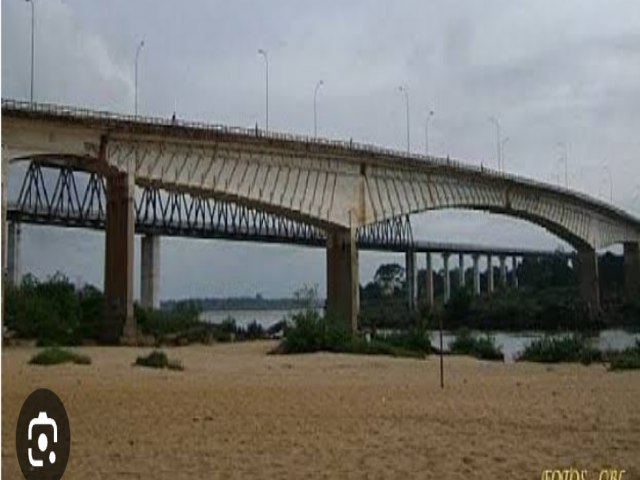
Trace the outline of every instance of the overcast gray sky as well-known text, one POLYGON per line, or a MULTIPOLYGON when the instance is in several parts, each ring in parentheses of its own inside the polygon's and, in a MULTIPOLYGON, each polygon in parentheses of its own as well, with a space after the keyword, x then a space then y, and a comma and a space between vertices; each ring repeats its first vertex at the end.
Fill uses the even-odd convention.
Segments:
MULTIPOLYGON (((319 134, 329 137, 361 141, 402 149, 406 141, 404 99, 398 89, 400 83, 409 89, 412 149, 423 152, 425 116, 431 108, 436 112, 430 124, 430 152, 496 167, 495 130, 488 117, 499 117, 505 138, 506 170, 553 183, 564 181, 560 142, 568 145, 570 187, 607 200, 610 194, 605 164, 612 170, 615 204, 640 216, 640 3, 635 0, 553 0, 321 1, 139 1, 35 0, 36 17, 35 100, 131 112, 134 104, 134 57, 138 41, 145 40, 139 63, 139 111, 144 114, 170 117, 175 108, 178 117, 243 126, 264 122, 264 63, 257 50, 268 50, 270 66, 270 129, 310 134, 313 128, 313 91, 318 79, 325 82, 318 95, 319 134)), ((287 295, 300 285, 317 283, 324 295, 325 259, 323 250, 216 241, 162 239, 161 298, 252 294, 287 295)), ((25 226, 22 245, 23 269, 45 277, 60 269, 72 278, 102 286, 104 241, 101 233, 25 226)), ((438 211, 412 217, 416 239, 554 248, 562 243, 543 230, 520 221, 482 213, 438 211)), ((25 98, 29 97, 30 33, 30 5, 22 0, 2 0, 2 97, 25 98)), ((368 281, 381 261, 403 261, 402 256, 362 253, 360 269, 361 281, 368 281)), ((13 166, 12 187, 20 176, 13 166)))

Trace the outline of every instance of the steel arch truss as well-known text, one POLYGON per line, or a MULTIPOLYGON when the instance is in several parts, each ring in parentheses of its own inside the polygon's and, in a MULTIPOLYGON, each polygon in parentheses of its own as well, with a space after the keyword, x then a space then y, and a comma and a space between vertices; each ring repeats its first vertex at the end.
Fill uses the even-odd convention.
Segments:
MULTIPOLYGON (((169 191, 150 185, 136 188, 135 203, 135 227, 137 233, 202 238, 217 238, 264 242, 288 243, 323 247, 326 243, 326 233, 317 226, 293 220, 287 217, 262 211, 229 201, 199 196, 184 192, 169 191)), ((69 167, 50 166, 31 161, 24 177, 17 202, 9 202, 8 219, 21 222, 100 229, 104 229, 106 217, 106 183, 104 177, 97 173, 88 173, 69 167)), ((402 249, 414 245, 409 215, 388 219, 381 222, 361 227, 357 231, 358 246, 388 250, 402 249)))

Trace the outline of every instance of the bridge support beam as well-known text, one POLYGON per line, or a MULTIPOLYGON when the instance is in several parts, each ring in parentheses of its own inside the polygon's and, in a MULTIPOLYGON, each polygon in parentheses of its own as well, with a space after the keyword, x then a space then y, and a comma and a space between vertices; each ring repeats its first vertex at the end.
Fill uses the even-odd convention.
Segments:
POLYGON ((356 243, 356 229, 335 229, 327 231, 327 251, 326 255, 327 265, 327 315, 344 323, 345 327, 354 332, 358 329, 357 318, 359 306, 358 255, 356 243))
POLYGON ((519 285, 517 270, 518 263, 517 258, 518 257, 514 256, 512 258, 512 283, 514 288, 517 289, 519 285))
POLYGON ((625 294, 627 301, 636 301, 640 300, 640 243, 634 242, 627 242, 623 244, 624 260, 624 274, 625 294))
POLYGON ((494 291, 494 281, 493 262, 492 255, 487 255, 487 289, 489 294, 492 294, 494 291))
POLYGON ((433 272, 432 253, 427 251, 426 256, 426 302, 429 307, 432 307, 434 304, 434 287, 433 272))
POLYGON ((460 289, 464 289, 466 282, 465 275, 464 254, 460 253, 459 256, 459 280, 458 284, 460 289))
POLYGON ((156 309, 160 307, 159 298, 160 262, 160 237, 157 235, 144 235, 141 240, 141 304, 143 308, 156 309))
POLYGON ((410 312, 417 310, 417 286, 416 263, 416 253, 412 250, 405 251, 405 269, 407 293, 407 305, 410 312))
POLYGON ((450 300, 451 292, 450 276, 449 265, 449 253, 443 253, 444 273, 444 303, 446 303, 450 300))
POLYGON ((500 284, 501 288, 506 289, 507 287, 507 273, 506 258, 503 254, 499 257, 500 269, 500 284))
POLYGON ((21 223, 10 221, 8 222, 7 243, 7 258, 6 262, 7 268, 7 275, 6 279, 8 284, 14 286, 19 285, 21 280, 21 223))
POLYGON ((579 289, 581 298, 588 308, 590 314, 594 314, 599 311, 600 307, 599 277, 598 268, 598 260, 597 253, 594 249, 587 248, 583 249, 578 249, 577 253, 578 259, 579 289))
POLYGON ((479 255, 477 254, 472 255, 473 261, 473 287, 474 295, 479 296, 481 292, 480 278, 479 259, 479 255))
POLYGON ((133 175, 117 173, 107 176, 107 196, 105 248, 105 279, 104 283, 105 299, 105 319, 102 333, 103 341, 110 343, 116 343, 120 340, 125 343, 136 343, 137 331, 133 311, 134 212, 134 180, 133 175))

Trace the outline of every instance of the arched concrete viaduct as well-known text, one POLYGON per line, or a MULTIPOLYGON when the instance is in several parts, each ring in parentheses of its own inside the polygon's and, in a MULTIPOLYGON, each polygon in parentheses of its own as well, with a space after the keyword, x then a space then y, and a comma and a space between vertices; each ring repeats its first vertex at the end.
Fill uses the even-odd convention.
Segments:
POLYGON ((358 257, 355 241, 357 227, 411 213, 446 208, 483 210, 517 217, 542 226, 575 247, 579 256, 582 297, 594 308, 599 307, 596 249, 623 243, 628 295, 640 295, 640 220, 612 206, 578 193, 522 178, 473 167, 448 159, 410 155, 351 142, 335 142, 247 129, 119 115, 60 106, 33 104, 2 100, 2 138, 3 166, 9 161, 41 155, 52 161, 80 163, 84 169, 100 171, 107 176, 107 216, 105 266, 105 293, 108 300, 107 330, 114 333, 119 325, 125 325, 125 336, 133 331, 133 185, 157 184, 165 188, 230 200, 320 226, 327 231, 327 291, 329 312, 357 327, 358 257))

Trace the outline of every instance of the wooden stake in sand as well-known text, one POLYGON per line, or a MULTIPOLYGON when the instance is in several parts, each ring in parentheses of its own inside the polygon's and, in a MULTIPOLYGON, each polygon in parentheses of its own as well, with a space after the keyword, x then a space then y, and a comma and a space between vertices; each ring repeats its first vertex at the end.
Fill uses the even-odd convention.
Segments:
POLYGON ((441 389, 445 388, 444 387, 443 368, 443 328, 442 315, 440 315, 439 318, 440 350, 440 381, 441 389))

